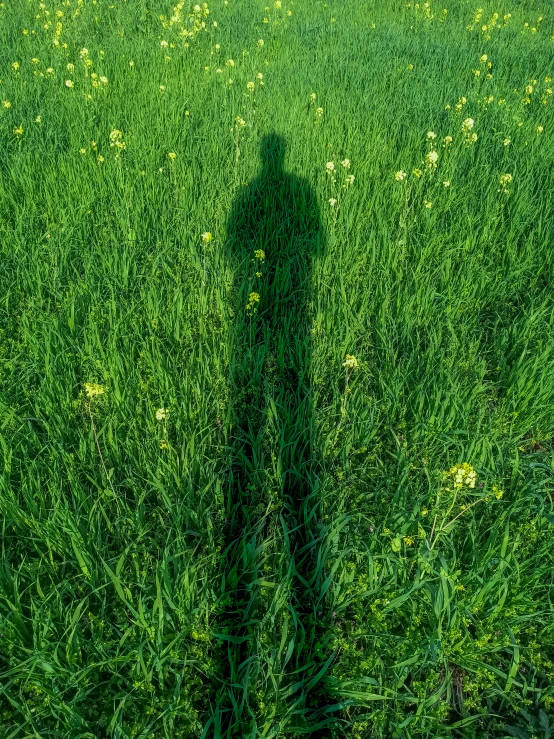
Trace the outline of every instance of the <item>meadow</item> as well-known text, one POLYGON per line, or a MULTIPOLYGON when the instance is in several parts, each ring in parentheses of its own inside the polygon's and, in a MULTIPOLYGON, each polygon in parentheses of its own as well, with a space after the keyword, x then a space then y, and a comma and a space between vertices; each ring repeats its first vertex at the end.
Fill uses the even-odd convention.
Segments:
POLYGON ((169 0, 2 0, 0 8, 0 731, 1 739, 245 739, 308 736, 332 739, 550 738, 554 729, 554 173, 554 18, 552 4, 541 0, 341 0, 210 0, 209 4, 169 0))

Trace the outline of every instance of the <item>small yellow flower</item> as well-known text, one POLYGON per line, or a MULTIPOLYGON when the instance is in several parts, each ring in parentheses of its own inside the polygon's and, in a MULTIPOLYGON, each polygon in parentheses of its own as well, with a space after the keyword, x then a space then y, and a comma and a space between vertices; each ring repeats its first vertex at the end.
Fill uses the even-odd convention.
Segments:
POLYGON ((54 69, 51 67, 50 67, 46 69, 46 74, 51 75, 55 74, 54 73, 54 69))
POLYGON ((422 175, 423 174, 421 169, 417 168, 416 168, 412 170, 412 174, 413 173, 415 177, 420 178, 422 175))
POLYGON ((249 81, 246 86, 248 91, 252 92, 255 88, 255 84, 253 81, 249 81))
POLYGON ((425 200, 424 203, 424 207, 428 209, 430 209, 432 206, 432 202, 430 201, 425 200))
POLYGON ((168 418, 169 414, 169 410, 165 408, 162 407, 157 410, 155 416, 156 414, 156 419, 161 422, 162 421, 166 421, 168 418))
POLYGON ((488 58, 487 54, 483 54, 480 58, 480 61, 484 63, 485 62, 487 62, 488 58))
POLYGON ((34 119, 35 121, 35 123, 41 123, 41 116, 39 115, 34 119))
POLYGON ((448 180, 444 181, 443 182, 443 186, 446 188, 450 187, 450 181, 448 180))
POLYGON ((341 165, 345 168, 349 168, 350 166, 350 160, 346 158, 347 159, 345 159, 341 161, 341 165))
POLYGON ((335 166, 333 161, 330 161, 326 163, 326 170, 328 173, 332 173, 335 169, 335 166))
POLYGON ((84 148, 80 148, 79 151, 80 154, 83 155, 86 153, 86 149, 84 148))
POLYGON ((436 138, 436 133, 432 131, 429 131, 427 134, 427 138, 428 140, 432 140, 436 138))
POLYGON ((249 296, 248 302, 246 308, 248 314, 257 313, 257 304, 260 300, 260 295, 255 292, 251 292, 249 296))
POLYGON ((73 88, 74 86, 74 84, 72 80, 66 80, 65 82, 65 86, 69 88, 73 88))
POLYGON ((100 395, 105 394, 105 389, 103 386, 96 383, 84 383, 84 387, 85 393, 88 399, 91 400, 100 395))
POLYGON ((11 64, 12 68, 16 73, 19 70, 20 66, 20 65, 17 61, 11 64))
POLYGON ((448 135, 444 138, 444 145, 445 147, 449 146, 452 142, 453 139, 452 136, 448 135))
POLYGON ((310 95, 310 99, 311 103, 314 103, 316 99, 316 93, 314 92, 313 91, 310 95))
POLYGON ((262 39, 258 39, 257 44, 259 47, 263 47, 264 45, 264 40, 262 39))
POLYGON ((336 205, 337 201, 335 198, 330 198, 329 201, 330 206, 333 207, 336 205))
POLYGON ((395 173, 394 177, 396 181, 402 181, 407 178, 407 173, 401 170, 400 170, 395 173))
POLYGON ((211 242, 213 238, 212 233, 210 232, 203 232, 201 236, 202 242, 207 244, 211 242))
POLYGON ((324 111, 324 110, 322 107, 318 107, 315 112, 318 117, 320 117, 323 115, 324 111))
POLYGON ((16 127, 13 128, 13 131, 16 136, 20 136, 22 135, 24 130, 21 124, 20 126, 16 127))
POLYGON ((413 545, 415 540, 414 537, 410 536, 404 536, 403 539, 404 543, 409 547, 413 545))
POLYGON ((160 449, 167 449, 169 448, 168 444, 166 440, 161 439, 159 443, 160 449))
POLYGON ((344 361, 342 366, 346 367, 346 368, 351 370, 356 369, 359 367, 359 363, 356 357, 352 355, 347 354, 344 361))
POLYGON ((168 158, 172 161, 174 161, 175 160, 177 155, 176 154, 175 152, 171 152, 169 153, 168 154, 168 158))
POLYGON ((538 134, 543 133, 544 129, 544 127, 542 126, 538 126, 537 128, 537 132, 538 134))
POLYGON ((265 259, 265 253, 262 249, 258 249, 254 251, 254 257, 260 261, 264 261, 265 259))
POLYGON ((34 65, 36 65, 40 63, 40 60, 37 58, 32 58, 31 60, 34 65))
POLYGON ((103 156, 99 155, 97 158, 97 162, 100 164, 102 164, 105 160, 103 156))
POLYGON ((12 108, 11 107, 11 102, 8 100, 3 100, 2 102, 2 106, 6 109, 12 108))

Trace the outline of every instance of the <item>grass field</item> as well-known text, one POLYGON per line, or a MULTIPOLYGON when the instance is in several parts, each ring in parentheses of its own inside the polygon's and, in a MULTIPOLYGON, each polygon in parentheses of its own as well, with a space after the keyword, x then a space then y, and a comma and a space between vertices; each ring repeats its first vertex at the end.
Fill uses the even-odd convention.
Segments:
POLYGON ((0 3, 0 519, 0 739, 224 739, 308 735, 329 739, 452 737, 548 739, 554 730, 554 81, 554 14, 547 0, 429 0, 294 0, 216 0, 213 4, 154 0, 5 0, 0 3))

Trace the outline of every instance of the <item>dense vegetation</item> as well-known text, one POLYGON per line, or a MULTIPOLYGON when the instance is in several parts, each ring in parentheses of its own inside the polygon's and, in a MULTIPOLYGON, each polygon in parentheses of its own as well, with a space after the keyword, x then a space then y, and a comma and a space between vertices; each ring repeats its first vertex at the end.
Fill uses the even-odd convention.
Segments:
POLYGON ((548 739, 554 728, 554 218, 554 18, 550 4, 536 0, 471 1, 321 0, 216 0, 208 5, 173 0, 4 0, 0 5, 0 523, 0 736, 10 739, 32 737, 157 739, 239 737, 508 737, 548 739))

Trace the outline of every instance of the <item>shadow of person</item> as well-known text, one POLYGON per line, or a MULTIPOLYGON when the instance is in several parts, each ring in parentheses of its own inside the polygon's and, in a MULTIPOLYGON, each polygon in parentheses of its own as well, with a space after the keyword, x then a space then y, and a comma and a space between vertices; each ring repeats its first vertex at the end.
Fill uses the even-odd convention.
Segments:
POLYGON ((317 717, 314 674, 318 664, 313 649, 318 638, 315 605, 317 474, 313 444, 314 417, 310 373, 311 354, 310 327, 311 279, 314 260, 324 253, 325 239, 314 189, 306 180, 284 170, 285 139, 273 132, 262 139, 260 173, 235 199, 228 222, 226 254, 234 275, 233 298, 235 316, 230 349, 230 457, 227 493, 223 590, 225 594, 224 633, 219 635, 227 647, 224 699, 220 694, 221 736, 254 736, 258 720, 302 724, 305 730, 310 715, 317 717), (292 683, 298 687, 290 694, 292 683))

